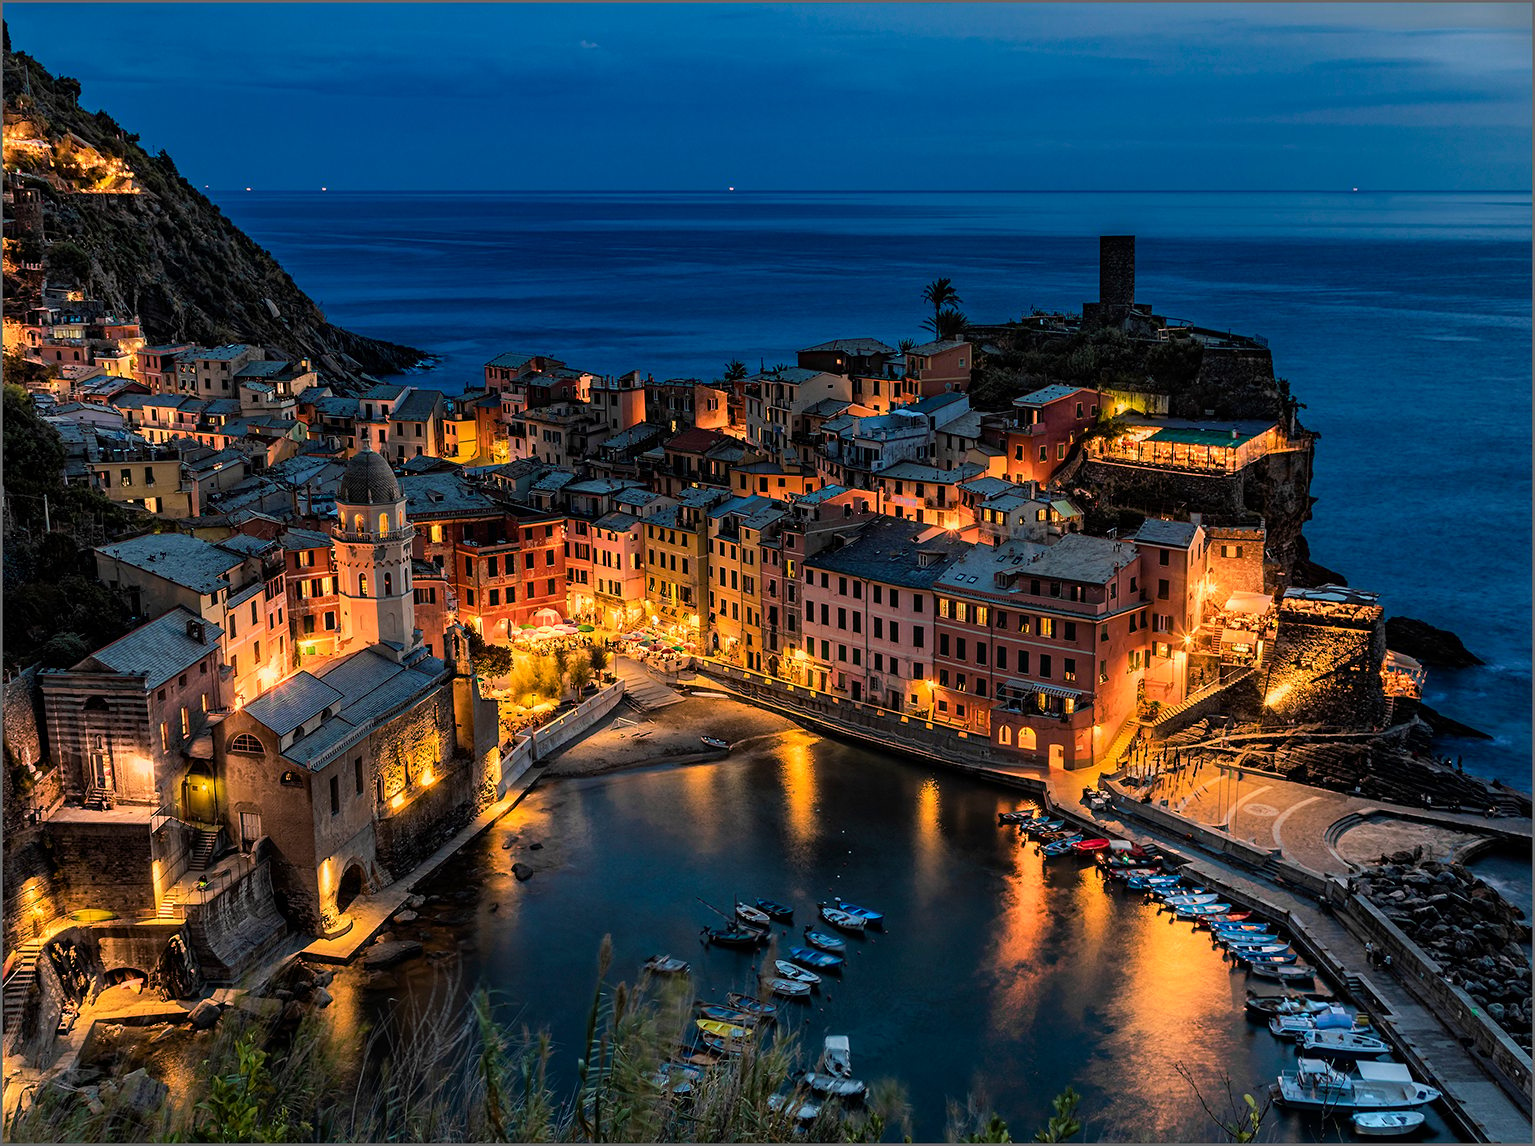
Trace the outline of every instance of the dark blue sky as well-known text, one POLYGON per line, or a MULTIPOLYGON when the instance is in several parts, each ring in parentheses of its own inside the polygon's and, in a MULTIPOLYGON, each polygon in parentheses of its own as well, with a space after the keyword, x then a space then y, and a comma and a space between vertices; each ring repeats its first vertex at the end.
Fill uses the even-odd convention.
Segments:
POLYGON ((5 8, 14 47, 83 82, 82 105, 105 108, 152 149, 167 148, 189 180, 218 188, 707 190, 994 189, 1528 189, 1531 185, 1531 12, 1528 4, 850 5, 153 5, 9 3, 5 8))

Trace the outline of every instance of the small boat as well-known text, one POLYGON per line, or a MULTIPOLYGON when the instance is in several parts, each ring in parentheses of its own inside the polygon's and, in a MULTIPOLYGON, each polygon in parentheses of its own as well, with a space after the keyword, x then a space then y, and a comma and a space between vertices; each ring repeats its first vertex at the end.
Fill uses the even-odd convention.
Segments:
POLYGON ((1043 845, 1062 843, 1070 843, 1083 838, 1083 834, 1073 829, 1064 829, 1060 831, 1043 833, 1038 838, 1038 842, 1043 845))
POLYGON ((1247 956, 1260 956, 1268 954, 1279 954, 1291 950, 1288 943, 1273 935, 1256 935, 1240 939, 1220 939, 1215 942, 1229 953, 1247 956))
POLYGON ((1355 1132, 1363 1136, 1380 1137, 1397 1137, 1406 1135, 1421 1127, 1426 1119, 1421 1111, 1407 1110, 1403 1111, 1378 1111, 1358 1112, 1352 1115, 1351 1121, 1355 1132))
POLYGON ((751 1037, 753 1032, 750 1028, 720 1020, 705 1018, 695 1019, 695 1024, 699 1030, 718 1037, 731 1040, 743 1041, 751 1037))
POLYGON ((846 941, 838 936, 811 929, 807 927, 804 931, 805 940, 812 946, 822 950, 834 953, 844 953, 846 949, 846 941))
POLYGON ((668 955, 653 955, 647 959, 643 965, 644 970, 656 974, 687 974, 690 970, 690 965, 684 960, 668 955))
POLYGON ((816 949, 792 945, 789 950, 790 958, 805 966, 834 971, 840 971, 845 963, 844 956, 816 949))
POLYGON ((1282 1015, 1310 1015, 1327 1009, 1330 1004, 1326 1001, 1305 996, 1290 994, 1277 996, 1271 995, 1259 995, 1249 992, 1245 1002, 1246 1011, 1251 1015, 1272 1017, 1282 1015))
POLYGON ((730 746, 729 742, 721 738, 710 736, 701 736, 700 741, 710 748, 728 750, 730 746))
POLYGON ((1249 950, 1234 950, 1229 953, 1233 961, 1254 966, 1273 966, 1293 964, 1298 961, 1298 956, 1291 948, 1285 947, 1277 951, 1254 952, 1249 950))
POLYGON ((1303 1034, 1316 1029, 1315 1020, 1323 1012, 1298 1014, 1277 1014, 1269 1020, 1268 1027, 1275 1037, 1297 1042, 1303 1034))
POLYGON ((867 920, 836 907, 829 906, 823 903, 818 905, 821 917, 828 923, 843 930, 861 933, 865 930, 867 920))
POLYGON ((1112 865, 1104 865, 1110 877, 1121 882, 1139 881, 1143 882, 1159 878, 1176 878, 1162 876, 1158 870, 1154 868, 1123 867, 1112 865))
POLYGON ((739 948, 756 948, 762 946, 766 941, 767 936, 763 932, 744 927, 734 926, 727 928, 713 928, 705 927, 701 930, 707 944, 739 948))
POLYGON ((1277 964, 1255 963, 1248 966, 1248 973, 1263 978, 1285 981, 1309 981, 1315 978, 1315 970, 1308 966, 1297 964, 1277 964))
POLYGON ((1189 920, 1196 918, 1202 915, 1220 913, 1229 910, 1230 904, 1185 904, 1174 907, 1175 915, 1182 919, 1189 920))
POLYGON ((782 978, 773 977, 764 980, 772 993, 785 998, 807 998, 811 992, 811 988, 808 983, 782 978))
POLYGON ((1391 1053, 1391 1047, 1378 1037, 1352 1030, 1324 1029, 1314 1029, 1303 1032, 1298 1038, 1302 1052, 1325 1058, 1371 1058, 1391 1053))
POLYGON ((735 905, 736 916, 741 920, 759 929, 770 928, 772 921, 770 916, 760 909, 737 901, 735 905))
POLYGON ((839 1078, 849 1078, 851 1074, 850 1042, 848 1036, 838 1035, 829 1035, 824 1038, 821 1065, 823 1072, 839 1078))
POLYGON ((1245 922, 1251 920, 1252 915, 1251 911, 1235 911, 1209 917, 1199 926, 1219 924, 1232 924, 1245 922))
POLYGON ((728 1039, 717 1035, 701 1033, 698 1038, 705 1046, 716 1053, 728 1056, 739 1055, 746 1045, 743 1040, 728 1039))
POLYGON ((822 981, 821 976, 787 960, 779 959, 774 961, 774 966, 780 975, 785 978, 812 986, 818 986, 822 981))
POLYGON ((1022 809, 998 814, 998 820, 1001 825, 1013 824, 1022 825, 1040 817, 1041 813, 1038 809, 1022 809))
POLYGON ((777 1012, 777 1005, 771 1002, 757 999, 749 995, 735 992, 731 992, 726 995, 729 1005, 740 1011, 767 1019, 773 1018, 777 1012))
POLYGON ((1273 934, 1273 925, 1268 923, 1240 922, 1220 922, 1217 917, 1208 917, 1201 922, 1201 926, 1208 926, 1214 938, 1218 939, 1224 936, 1244 936, 1273 934))
POLYGON ((821 1104, 810 1096, 800 1094, 786 1095, 774 1093, 767 1100, 769 1108, 776 1113, 785 1112, 795 1120, 809 1122, 817 1118, 821 1111, 821 1104))
POLYGON ((1320 1059, 1300 1058, 1297 1064, 1298 1070, 1281 1072, 1274 1093, 1275 1101, 1287 1107, 1336 1111, 1380 1111, 1409 1109, 1433 1103, 1441 1096, 1438 1090, 1416 1081, 1405 1064, 1362 1061, 1357 1064, 1358 1077, 1344 1074, 1320 1059))
POLYGON ((774 922, 783 923, 793 923, 793 908, 770 899, 756 898, 755 903, 756 907, 770 917, 774 922))
POLYGON ((864 919, 868 927, 881 928, 885 917, 882 912, 875 911, 850 902, 836 898, 831 901, 834 907, 853 916, 864 919))
POLYGON ((800 1072, 796 1077, 799 1083, 819 1093, 846 1099, 862 1097, 867 1091, 867 1085, 861 1081, 809 1070, 800 1072))
POLYGON ((1184 905, 1205 904, 1215 902, 1219 897, 1218 893, 1205 892, 1201 893, 1190 893, 1169 895, 1164 897, 1162 901, 1166 906, 1173 907, 1184 905))
POLYGON ((690 1064, 663 1062, 651 1077, 651 1081, 665 1092, 680 1096, 690 1094, 694 1085, 702 1080, 704 1072, 701 1067, 690 1064))
POLYGON ((1110 841, 1105 838, 1083 839, 1072 845, 1074 851, 1085 853, 1104 850, 1108 848, 1110 841))
POLYGON ((1075 841, 1067 841, 1063 840, 1045 845, 1042 849, 1043 855, 1048 858, 1055 858, 1063 855, 1074 854, 1071 847, 1075 841))
POLYGON ((699 1014, 705 1018, 748 1028, 754 1027, 762 1021, 762 1016, 722 1004, 699 1003, 696 1008, 699 1014))

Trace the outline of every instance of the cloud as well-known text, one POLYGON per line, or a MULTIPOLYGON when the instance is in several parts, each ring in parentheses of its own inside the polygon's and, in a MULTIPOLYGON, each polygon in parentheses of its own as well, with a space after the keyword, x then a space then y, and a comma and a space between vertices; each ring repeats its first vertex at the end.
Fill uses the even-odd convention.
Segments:
POLYGON ((579 41, 579 43, 581 48, 590 50, 601 48, 598 43, 584 39, 579 41))

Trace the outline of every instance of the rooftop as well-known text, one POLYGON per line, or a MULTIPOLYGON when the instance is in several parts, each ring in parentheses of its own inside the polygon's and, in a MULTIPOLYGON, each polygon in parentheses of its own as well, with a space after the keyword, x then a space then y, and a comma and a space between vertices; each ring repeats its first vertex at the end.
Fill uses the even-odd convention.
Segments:
MULTIPOLYGON (((1027 407, 1042 406, 1069 397, 1085 390, 1085 388, 1061 384, 1053 384, 1012 400, 1014 406, 1027 407)), ((1086 393, 1093 393, 1090 389, 1086 393)))
POLYGON ((393 410, 392 419, 399 421, 413 421, 424 422, 439 412, 443 404, 443 396, 440 391, 422 388, 412 388, 393 410))
POLYGON ((895 355, 897 350, 874 338, 852 338, 850 339, 835 339, 802 349, 801 353, 820 352, 829 352, 842 353, 855 356, 867 356, 877 354, 895 355))
POLYGON ((1198 527, 1195 523, 1175 521, 1159 518, 1147 518, 1133 536, 1133 540, 1182 549, 1187 549, 1193 542, 1198 527))
POLYGON ((242 558, 199 538, 179 533, 144 534, 123 542, 98 547, 97 552, 127 565, 147 571, 158 577, 202 594, 209 594, 228 586, 228 574, 242 564, 242 558))
POLYGON ((932 529, 907 520, 888 517, 875 517, 862 526, 856 536, 843 547, 806 559, 806 566, 857 576, 884 583, 923 589, 932 587, 951 562, 972 547, 955 537, 940 534, 921 544, 917 538, 931 535, 932 529), (923 566, 922 553, 936 554, 938 559, 923 566))
POLYGON ((300 671, 245 706, 245 712, 279 736, 286 735, 342 698, 342 693, 306 671, 300 671))
POLYGON ((248 344, 228 344, 212 348, 200 347, 194 348, 190 357, 197 361, 230 361, 244 354, 258 349, 248 344))
POLYGON ((912 347, 905 353, 916 356, 932 356, 967 344, 963 340, 949 339, 933 341, 912 347))
POLYGON ((520 369, 530 363, 536 355, 514 351, 507 351, 495 357, 485 364, 488 367, 497 367, 511 369, 520 369))
POLYGON ((109 670, 123 674, 143 676, 146 690, 156 688, 218 649, 222 630, 206 622, 183 607, 178 607, 99 650, 74 668, 87 671, 99 664, 109 670), (189 634, 189 624, 202 624, 204 637, 200 642, 189 634))

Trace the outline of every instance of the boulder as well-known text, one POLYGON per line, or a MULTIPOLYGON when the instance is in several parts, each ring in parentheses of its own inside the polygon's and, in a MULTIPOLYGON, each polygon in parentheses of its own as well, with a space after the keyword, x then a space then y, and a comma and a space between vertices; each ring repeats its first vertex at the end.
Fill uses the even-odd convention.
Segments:
POLYGON ((169 1089, 166 1084, 149 1076, 144 1068, 139 1068, 124 1077, 121 1081, 116 1103, 119 1109, 144 1117, 160 1108, 167 1096, 169 1089))
POLYGON ((189 1012, 188 1019, 194 1029, 199 1030, 209 1030, 218 1022, 222 1012, 221 1008, 210 1000, 202 1000, 189 1012))
POLYGON ((417 913, 411 910, 406 909, 398 912, 393 918, 396 923, 407 924, 416 921, 418 917, 417 913))
POLYGON ((1447 668, 1466 668, 1486 663, 1466 649, 1460 638, 1453 633, 1413 618, 1394 616, 1385 621, 1387 646, 1392 650, 1412 657, 1428 667, 1447 668))
POLYGON ((1495 1021, 1501 1023, 1506 1020, 1506 1012, 1505 1008, 1502 1004, 1494 1002, 1489 1004, 1486 1009, 1489 1016, 1495 1021))
POLYGON ((423 946, 420 942, 413 940, 397 940, 377 944, 365 953, 362 964, 368 969, 380 969, 392 967, 422 954, 423 946))
POLYGON ((323 988, 316 988, 310 1001, 315 1006, 322 1009, 330 1005, 333 1001, 333 997, 328 991, 323 988))
POLYGON ((426 897, 416 894, 409 895, 405 902, 405 906, 412 910, 418 910, 425 905, 427 901, 426 897))
POLYGON ((525 881, 533 877, 534 871, 532 867, 525 863, 517 862, 512 865, 512 873, 518 881, 525 881))

